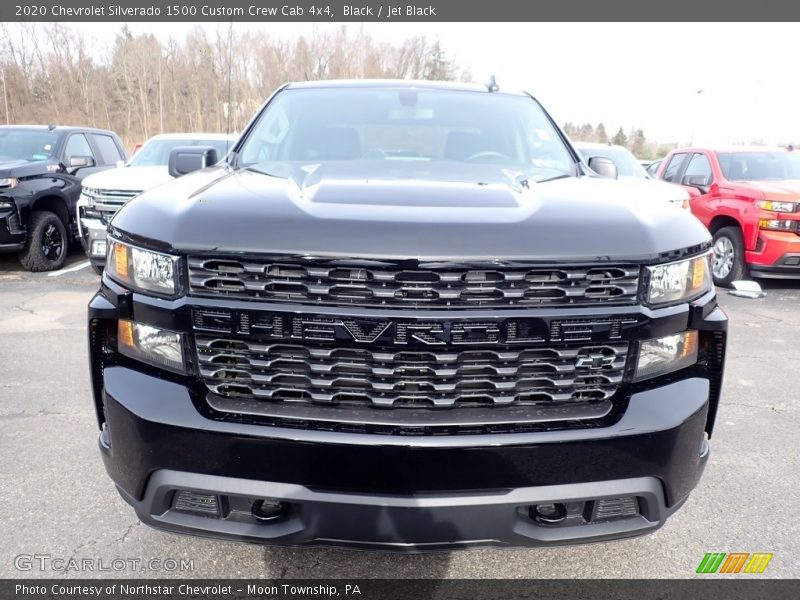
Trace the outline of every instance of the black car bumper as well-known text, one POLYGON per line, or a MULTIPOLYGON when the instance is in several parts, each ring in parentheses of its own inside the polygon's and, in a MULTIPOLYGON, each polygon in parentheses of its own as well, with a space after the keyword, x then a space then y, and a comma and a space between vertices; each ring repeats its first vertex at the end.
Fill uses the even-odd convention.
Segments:
POLYGON ((624 408, 615 422, 603 427, 556 428, 526 432, 447 435, 396 435, 288 427, 217 418, 205 403, 205 389, 194 380, 165 374, 126 359, 101 361, 107 343, 96 332, 116 318, 137 318, 186 331, 188 300, 170 302, 120 293, 106 277, 103 289, 90 304, 90 348, 95 398, 101 428, 100 447, 107 471, 125 500, 133 506, 142 522, 171 531, 283 545, 335 545, 415 551, 473 546, 536 546, 590 542, 641 535, 657 529, 685 500, 696 485, 706 465, 721 379, 726 319, 711 295, 694 305, 644 315, 635 334, 648 338, 694 327, 716 343, 717 353, 708 352, 703 364, 645 384, 626 386, 624 408), (253 504, 265 499, 281 503, 280 517, 265 522, 252 512, 253 504), (542 509, 558 509, 558 523, 542 519, 542 509))
POLYGON ((25 244, 26 234, 24 230, 21 226, 19 217, 16 208, 0 206, 0 252, 14 252, 23 249, 25 244))
POLYGON ((696 484, 707 461, 706 427, 709 385, 707 380, 692 378, 634 395, 623 418, 609 429, 412 440, 366 435, 287 430, 210 420, 199 414, 186 387, 123 367, 106 368, 104 399, 106 422, 100 445, 108 473, 144 523, 174 531, 284 544, 341 544, 414 550, 467 545, 538 545, 595 541, 642 534, 660 527, 696 484), (637 514, 599 522, 571 517, 558 526, 533 521, 528 510, 535 504, 560 503, 585 516, 600 499, 636 497, 637 514), (178 489, 218 495, 222 513, 218 518, 174 510, 171 505, 178 489), (240 509, 265 496, 289 503, 285 518, 263 525, 240 509))

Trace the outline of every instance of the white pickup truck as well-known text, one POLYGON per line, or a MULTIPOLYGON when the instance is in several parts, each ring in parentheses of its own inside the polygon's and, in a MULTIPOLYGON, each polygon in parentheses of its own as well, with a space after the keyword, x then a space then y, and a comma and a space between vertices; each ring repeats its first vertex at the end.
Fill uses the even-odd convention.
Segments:
POLYGON ((172 179, 168 166, 170 153, 175 147, 194 146, 206 146, 214 148, 217 158, 221 159, 226 155, 236 139, 236 135, 199 133, 175 133, 157 135, 149 139, 128 162, 119 164, 117 168, 90 175, 82 181, 82 192, 76 207, 78 226, 82 245, 95 271, 102 273, 106 257, 106 230, 111 217, 126 203, 137 195, 172 179))

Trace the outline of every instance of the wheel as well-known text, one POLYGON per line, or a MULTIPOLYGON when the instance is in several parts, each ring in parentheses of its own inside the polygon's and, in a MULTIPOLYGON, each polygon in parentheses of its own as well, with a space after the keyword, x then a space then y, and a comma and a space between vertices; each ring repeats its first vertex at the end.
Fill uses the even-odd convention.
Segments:
POLYGON ((103 272, 103 267, 98 265, 92 264, 91 266, 95 273, 101 276, 102 276, 103 272))
POLYGON ((713 236, 714 260, 712 266, 712 275, 715 284, 724 287, 731 287, 732 282, 745 279, 747 271, 745 261, 744 243, 741 231, 737 226, 729 226, 719 229, 713 236))
POLYGON ((68 239, 65 227, 61 220, 54 213, 46 211, 36 211, 31 214, 29 219, 28 236, 25 247, 20 255, 20 261, 24 267, 33 272, 46 271, 59 269, 64 263, 67 253, 68 239))

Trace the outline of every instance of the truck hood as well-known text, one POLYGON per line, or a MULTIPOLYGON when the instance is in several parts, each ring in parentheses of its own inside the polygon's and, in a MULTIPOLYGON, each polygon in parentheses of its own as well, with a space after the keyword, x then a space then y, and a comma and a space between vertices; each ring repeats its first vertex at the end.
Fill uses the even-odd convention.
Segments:
POLYGON ((44 174, 54 172, 60 169, 59 163, 55 160, 37 161, 16 160, 0 162, 0 179, 11 178, 18 178, 35 176, 44 174))
POLYGON ((734 185, 746 188, 755 192, 763 194, 766 199, 784 199, 797 201, 800 196, 800 180, 760 180, 758 181, 745 181, 735 182, 734 185))
POLYGON ((631 193, 639 195, 642 201, 660 201, 675 202, 689 199, 689 195, 687 191, 678 185, 655 179, 646 179, 638 177, 621 177, 618 183, 630 187, 631 193))
POLYGON ((150 189, 173 179, 169 174, 167 166, 126 166, 106 170, 87 176, 82 183, 83 187, 89 188, 128 191, 142 191, 150 189))
POLYGON ((111 221, 112 230, 151 247, 182 253, 205 252, 259 253, 418 259, 454 258, 483 260, 517 258, 551 260, 651 260, 662 253, 707 243, 710 233, 690 214, 666 202, 649 202, 642 187, 591 177, 571 177, 525 186, 511 184, 499 177, 493 181, 477 183, 432 181, 416 179, 359 179, 342 172, 318 172, 308 181, 276 177, 249 170, 233 171, 225 167, 215 167, 176 179, 136 198, 123 207, 111 221))

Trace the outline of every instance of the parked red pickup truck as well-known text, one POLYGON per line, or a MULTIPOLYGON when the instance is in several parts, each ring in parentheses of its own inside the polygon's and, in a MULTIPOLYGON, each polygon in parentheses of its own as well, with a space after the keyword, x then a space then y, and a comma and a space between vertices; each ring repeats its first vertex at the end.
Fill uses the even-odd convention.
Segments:
POLYGON ((779 277, 800 278, 800 152, 777 148, 734 147, 725 149, 683 148, 673 150, 659 166, 658 177, 685 187, 690 194, 690 210, 713 233, 715 257, 712 269, 716 285, 729 286, 734 281, 742 279, 749 273, 755 277, 779 277))

